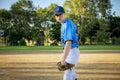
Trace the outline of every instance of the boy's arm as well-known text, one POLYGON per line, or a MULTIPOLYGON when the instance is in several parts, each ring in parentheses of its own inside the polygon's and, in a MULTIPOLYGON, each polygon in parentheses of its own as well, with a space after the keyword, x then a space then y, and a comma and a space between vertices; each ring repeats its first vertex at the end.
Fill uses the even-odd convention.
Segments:
POLYGON ((62 60, 61 61, 62 65, 65 65, 65 61, 68 55, 71 48, 72 41, 66 41, 66 44, 64 48, 63 53, 62 60))

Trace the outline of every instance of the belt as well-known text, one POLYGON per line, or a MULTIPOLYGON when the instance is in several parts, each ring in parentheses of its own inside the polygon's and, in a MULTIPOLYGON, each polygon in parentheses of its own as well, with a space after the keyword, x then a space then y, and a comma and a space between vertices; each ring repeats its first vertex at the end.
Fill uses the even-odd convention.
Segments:
MULTIPOLYGON (((78 48, 78 46, 77 46, 73 48, 78 48)), ((73 49, 72 47, 71 49, 73 49)), ((64 50, 64 47, 63 48, 64 50)))

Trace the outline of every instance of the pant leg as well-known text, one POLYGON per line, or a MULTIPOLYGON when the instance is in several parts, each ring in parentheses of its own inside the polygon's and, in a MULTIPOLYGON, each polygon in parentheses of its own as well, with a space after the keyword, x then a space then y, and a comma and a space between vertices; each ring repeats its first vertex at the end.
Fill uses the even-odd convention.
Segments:
POLYGON ((76 69, 75 68, 77 67, 74 67, 73 76, 73 80, 75 80, 77 78, 76 73, 76 69))
POLYGON ((66 60, 66 62, 73 64, 75 64, 75 65, 70 71, 69 69, 64 72, 64 75, 63 80, 75 80, 76 76, 76 72, 75 69, 79 58, 80 52, 78 48, 73 48, 75 49, 71 49, 68 56, 66 60))
POLYGON ((72 80, 75 80, 76 78, 76 66, 73 67, 72 76, 73 76, 72 80))
POLYGON ((75 80, 76 78, 76 73, 75 68, 74 66, 71 70, 69 69, 64 72, 64 75, 63 80, 75 80))

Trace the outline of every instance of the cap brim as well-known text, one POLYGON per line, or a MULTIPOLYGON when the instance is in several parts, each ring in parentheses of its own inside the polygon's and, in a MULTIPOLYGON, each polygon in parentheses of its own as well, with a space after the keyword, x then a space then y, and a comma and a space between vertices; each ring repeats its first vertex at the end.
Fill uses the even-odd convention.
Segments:
POLYGON ((63 14, 63 12, 54 12, 55 16, 57 14, 63 14))

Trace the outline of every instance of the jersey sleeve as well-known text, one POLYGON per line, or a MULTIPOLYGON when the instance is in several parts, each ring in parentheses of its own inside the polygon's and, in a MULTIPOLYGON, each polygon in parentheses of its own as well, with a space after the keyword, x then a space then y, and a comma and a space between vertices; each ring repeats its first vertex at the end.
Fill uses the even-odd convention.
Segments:
POLYGON ((71 40, 72 42, 73 38, 73 33, 72 24, 71 26, 68 22, 66 25, 64 37, 64 41, 70 41, 71 40))

